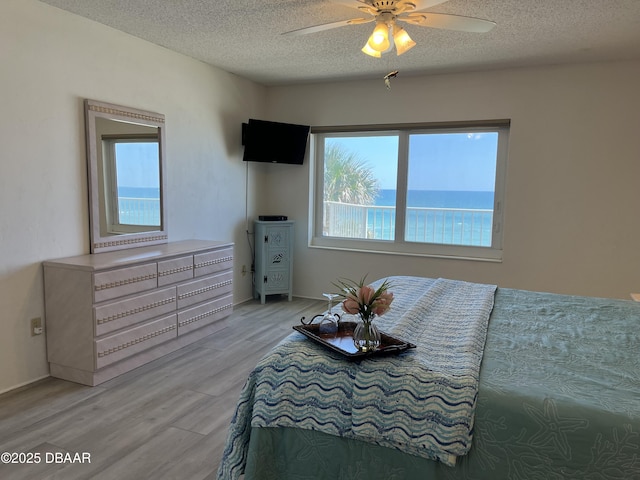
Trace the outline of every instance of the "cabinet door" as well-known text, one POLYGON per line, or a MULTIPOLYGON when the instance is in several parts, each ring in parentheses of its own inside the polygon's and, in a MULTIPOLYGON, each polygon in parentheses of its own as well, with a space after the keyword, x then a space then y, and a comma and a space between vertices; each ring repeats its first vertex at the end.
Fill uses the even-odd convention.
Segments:
POLYGON ((287 248, 279 247, 274 247, 268 249, 265 255, 265 267, 267 271, 274 268, 279 269, 289 269, 290 257, 289 251, 287 248))
POLYGON ((283 250, 289 251, 290 243, 291 227, 288 225, 284 226, 270 226, 266 228, 266 241, 268 250, 278 249, 283 250))
POLYGON ((290 279, 289 270, 277 269, 270 269, 265 274, 263 278, 264 286, 263 292, 267 294, 288 292, 290 285, 290 279))

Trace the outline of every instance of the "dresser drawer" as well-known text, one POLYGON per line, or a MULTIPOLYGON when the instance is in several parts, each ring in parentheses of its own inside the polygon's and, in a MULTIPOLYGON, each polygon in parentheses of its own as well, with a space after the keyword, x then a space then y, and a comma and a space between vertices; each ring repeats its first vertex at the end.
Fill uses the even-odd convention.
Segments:
POLYGON ((144 291, 153 289, 157 287, 157 263, 151 263, 142 265, 102 272, 94 274, 94 302, 96 303, 144 291))
POLYGON ((95 331, 95 336, 100 336, 114 331, 123 328, 175 311, 177 303, 175 286, 162 289, 134 297, 94 307, 95 331))
POLYGON ((181 281, 192 279, 194 275, 193 271, 194 260, 192 255, 158 262, 158 286, 163 286, 181 281))
POLYGON ((207 277, 177 286, 177 293, 178 309, 180 309, 206 301, 222 295, 229 294, 232 292, 232 281, 233 275, 231 271, 220 274, 207 277))
POLYGON ((140 325, 129 330, 112 335, 95 341, 96 368, 100 368, 126 358, 171 339, 176 338, 177 334, 176 314, 169 316, 140 325))
POLYGON ((184 310, 178 313, 178 335, 184 334, 227 317, 231 314, 233 307, 233 302, 232 295, 226 295, 215 300, 201 305, 184 310))
POLYGON ((196 277, 207 275, 225 270, 232 269, 233 267, 233 248, 228 248, 194 255, 194 273, 196 277))

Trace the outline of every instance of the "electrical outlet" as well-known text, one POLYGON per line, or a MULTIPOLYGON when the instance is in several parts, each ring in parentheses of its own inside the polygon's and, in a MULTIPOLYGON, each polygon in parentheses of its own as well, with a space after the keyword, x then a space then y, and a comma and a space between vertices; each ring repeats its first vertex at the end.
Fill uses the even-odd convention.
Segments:
POLYGON ((42 322, 42 321, 41 317, 39 317, 31 319, 30 323, 31 327, 31 335, 34 336, 39 335, 43 333, 42 322))

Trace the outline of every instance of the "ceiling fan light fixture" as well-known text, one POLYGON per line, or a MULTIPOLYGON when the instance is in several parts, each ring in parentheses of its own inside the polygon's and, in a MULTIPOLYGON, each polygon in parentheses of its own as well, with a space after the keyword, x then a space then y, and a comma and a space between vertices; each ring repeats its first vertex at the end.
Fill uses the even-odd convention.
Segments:
POLYGON ((399 27, 397 30, 394 28, 393 38, 398 56, 403 54, 415 46, 416 42, 412 40, 408 34, 403 28, 399 27))
POLYGON ((338 3, 353 7, 371 17, 357 18, 312 26, 287 32, 284 35, 297 35, 317 32, 349 25, 358 25, 376 21, 376 26, 361 51, 367 55, 378 58, 395 48, 398 56, 405 53, 416 45, 405 30, 396 24, 399 22, 426 27, 457 31, 482 33, 490 31, 497 24, 492 21, 479 18, 443 13, 425 13, 423 9, 443 3, 448 0, 332 0, 338 3))
POLYGON ((389 32, 389 28, 386 22, 379 21, 376 26, 373 32, 369 38, 367 44, 369 48, 376 51, 381 53, 386 51, 390 48, 389 32))

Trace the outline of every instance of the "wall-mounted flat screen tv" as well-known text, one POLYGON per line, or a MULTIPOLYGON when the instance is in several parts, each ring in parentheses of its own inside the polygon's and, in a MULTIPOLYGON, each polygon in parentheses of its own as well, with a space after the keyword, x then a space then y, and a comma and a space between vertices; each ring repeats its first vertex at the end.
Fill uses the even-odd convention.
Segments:
POLYGON ((242 142, 244 146, 243 161, 295 164, 303 164, 310 128, 309 126, 252 119, 242 124, 242 142))

